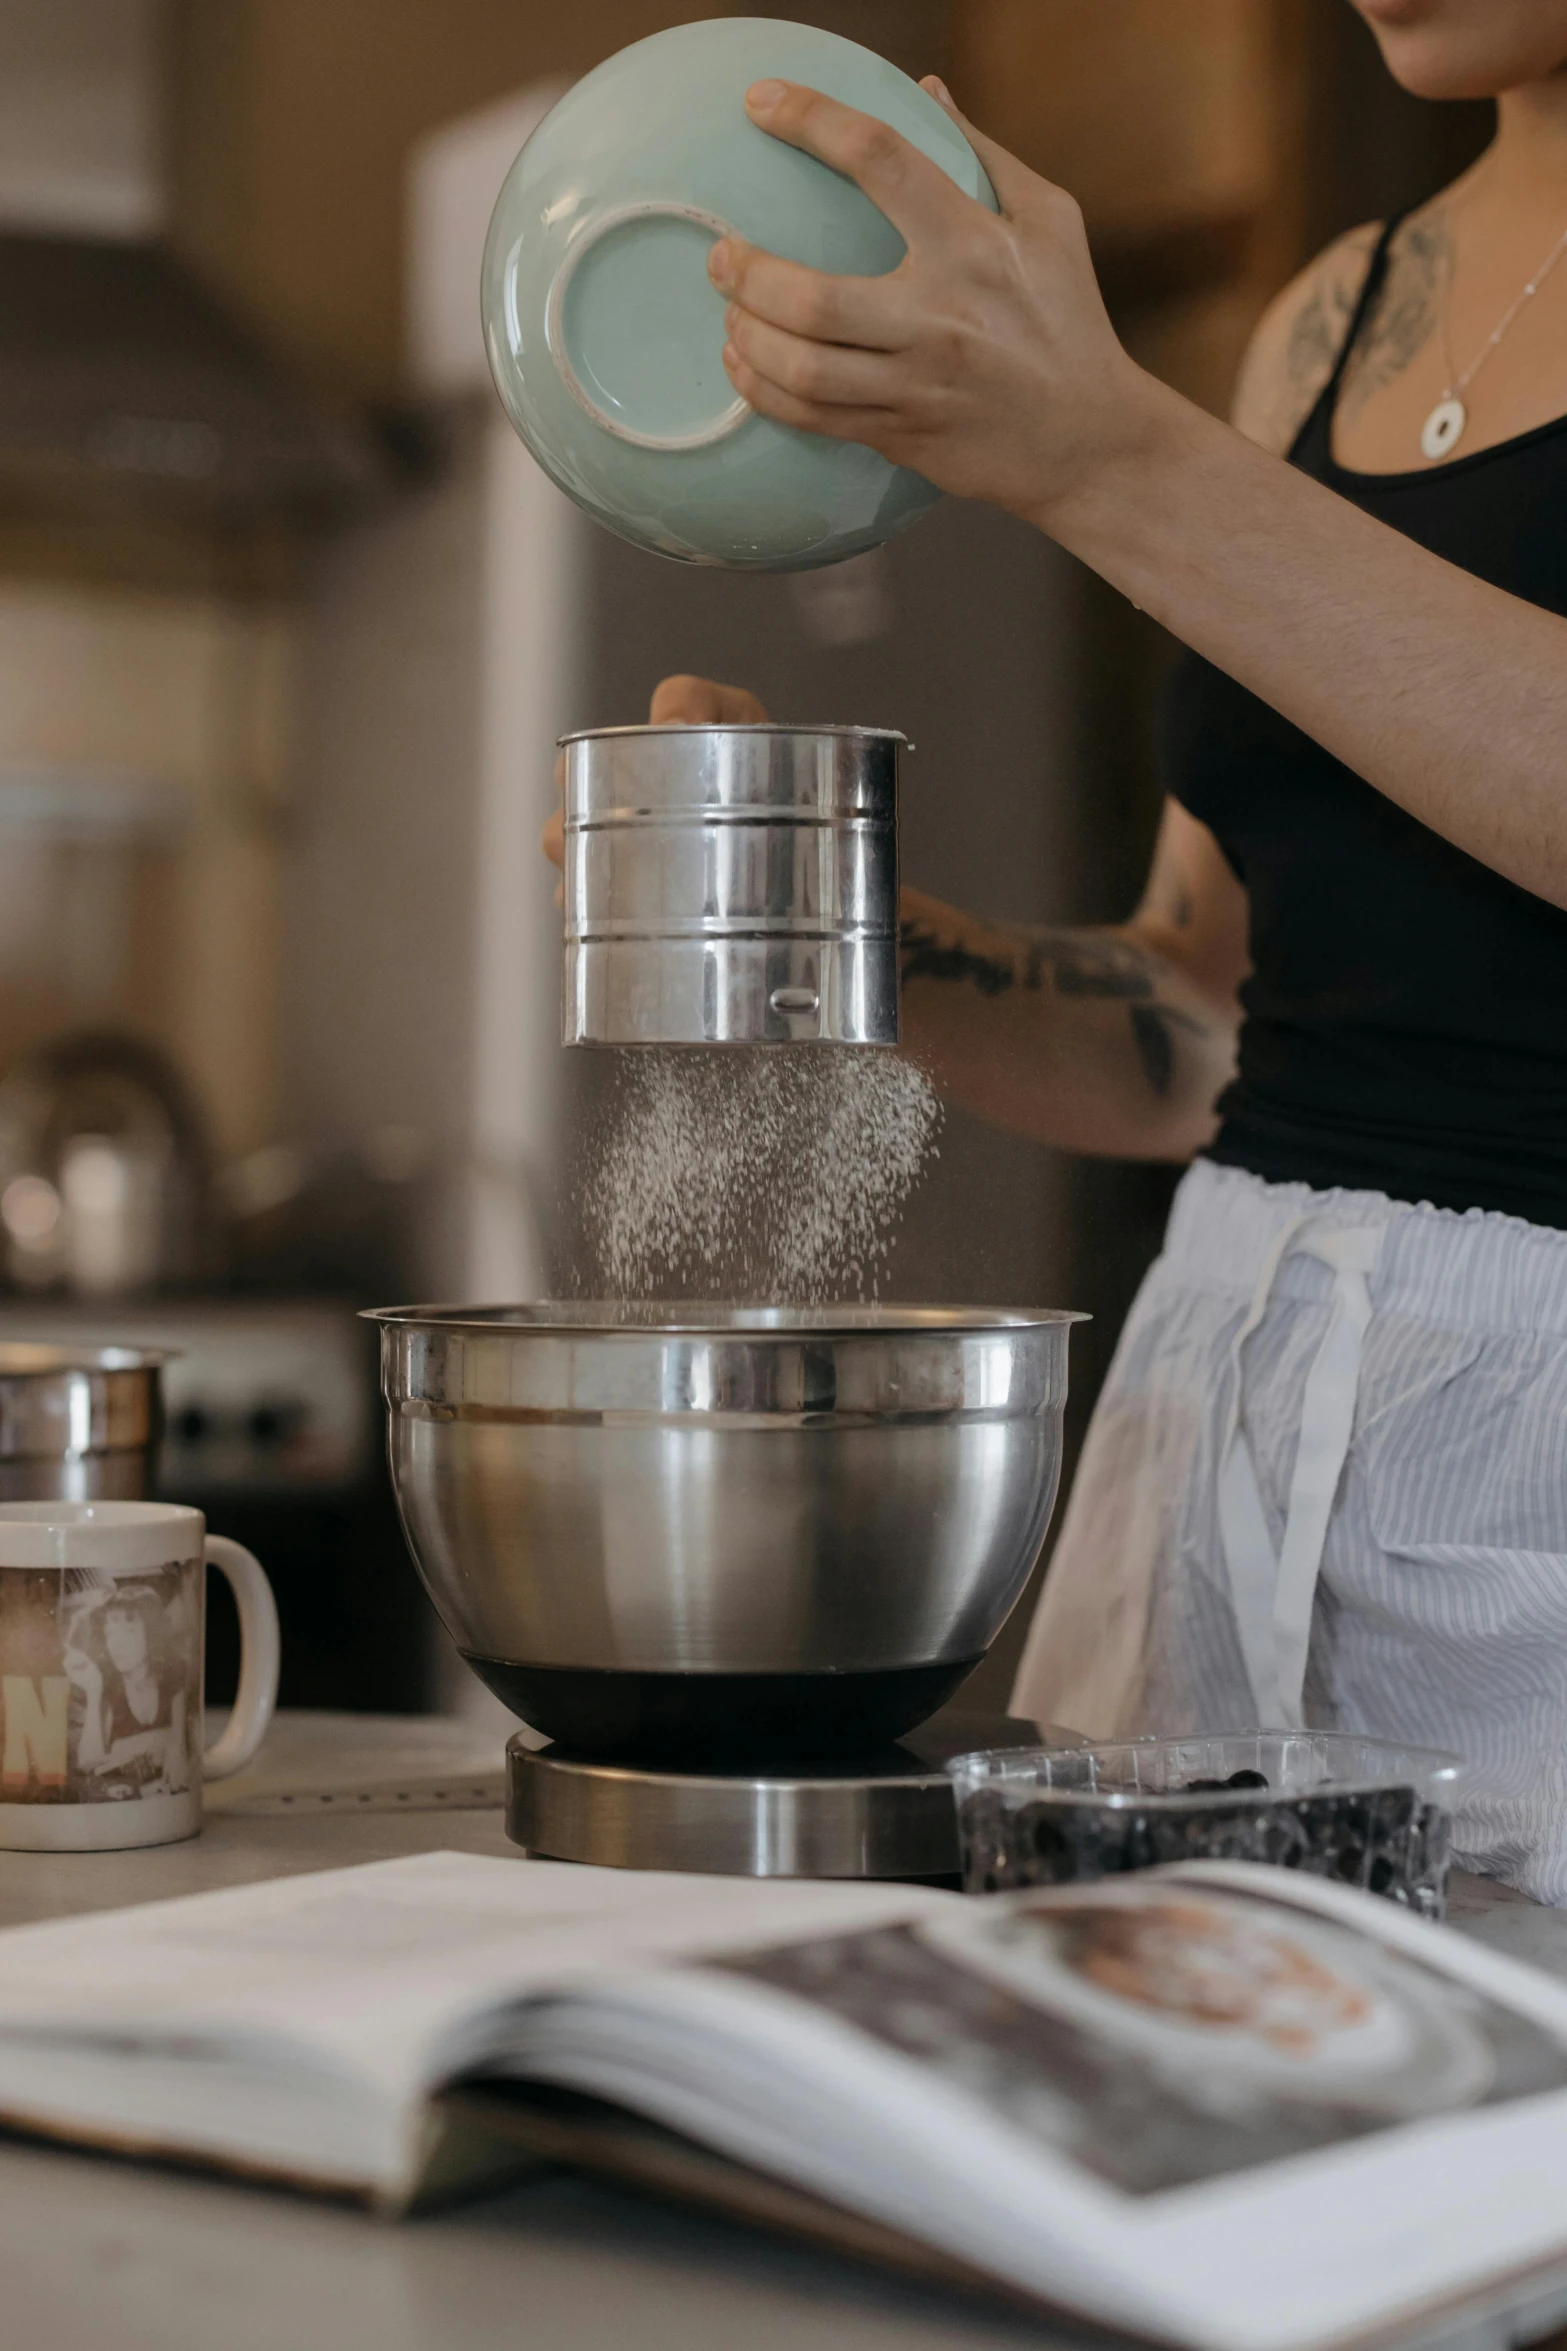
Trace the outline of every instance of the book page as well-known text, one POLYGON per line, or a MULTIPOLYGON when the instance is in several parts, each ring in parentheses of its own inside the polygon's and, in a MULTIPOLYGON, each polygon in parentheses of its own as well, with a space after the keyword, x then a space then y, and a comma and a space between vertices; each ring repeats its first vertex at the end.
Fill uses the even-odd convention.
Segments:
POLYGON ((1371 1898, 1261 1870, 1208 1871, 1213 1887, 1168 1872, 964 1904, 924 1918, 740 1954, 537 2012, 519 2069, 626 2101, 731 2153, 1110 2321, 1249 2350, 1323 2342, 1567 2254, 1567 1992, 1371 1898))
MULTIPOLYGON (((36 2116, 54 2078, 78 2128, 92 2104, 95 2073, 120 2134, 135 2125, 139 2084, 158 2082, 144 2123, 190 2133, 205 2115, 201 2145, 210 2152, 229 2139, 245 2155, 245 2103, 226 2098, 222 2069, 293 2077, 303 2104, 312 2078, 329 2075, 381 2110, 387 2164, 402 2162, 423 2093, 487 2045, 495 2014, 539 1987, 580 1984, 636 1964, 883 1918, 958 1899, 901 1888, 669 1876, 438 1853, 0 1932, 0 2112, 36 2116)), ((275 2098, 269 2108, 273 2150, 286 2135, 275 2098)))
POLYGON ((975 1900, 901 1887, 667 1877, 437 1854, 0 1934, 0 2114, 34 2115, 53 2096, 62 2129, 128 2146, 171 2146, 396 2192, 413 2184, 430 2088, 455 2077, 505 2071, 606 2096, 1057 2303, 1207 2351, 1317 2351, 1567 2258, 1567 1988, 1369 1897, 1276 1871, 1221 1865, 975 1900))
POLYGON ((832 1941, 730 1956, 725 1971, 795 1994, 962 2085, 1019 2134, 1062 2154, 1111 2187, 1135 2197, 1212 2181, 1416 2122, 1567 2089, 1567 2040, 1487 1993, 1368 1937, 1363 1928, 1231 1894, 1224 1900, 1174 1884, 1128 1890, 1113 1880, 1098 1888, 1054 1889, 1048 1897, 852 1933, 832 1941))

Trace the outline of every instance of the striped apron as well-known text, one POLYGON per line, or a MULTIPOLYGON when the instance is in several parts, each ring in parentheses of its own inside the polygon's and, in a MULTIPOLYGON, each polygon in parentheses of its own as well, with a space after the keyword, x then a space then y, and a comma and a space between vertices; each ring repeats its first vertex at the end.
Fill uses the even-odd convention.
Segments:
POLYGON ((1547 1901, 1567 1904, 1567 1234, 1494 1213, 1402 1205, 1382 1195, 1274 1184, 1199 1160, 1180 1185, 1164 1246, 1134 1305, 1097 1407, 1014 1692, 1013 1711, 1101 1737, 1308 1724, 1456 1750, 1472 1765, 1456 1828, 1460 1859, 1547 1901))

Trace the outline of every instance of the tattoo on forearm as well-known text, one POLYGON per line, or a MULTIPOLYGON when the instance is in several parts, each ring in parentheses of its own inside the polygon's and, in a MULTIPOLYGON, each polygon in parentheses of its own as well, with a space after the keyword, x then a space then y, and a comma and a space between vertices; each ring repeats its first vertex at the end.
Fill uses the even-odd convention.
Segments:
POLYGON ((996 999, 1017 986, 1026 992, 1041 993, 1048 973, 1058 995, 1125 1002, 1139 1063, 1150 1089, 1163 1099, 1172 1089, 1176 1069, 1176 1031, 1202 1037, 1208 1033, 1202 1022, 1157 1000, 1158 968, 1153 958, 1126 941, 1049 928, 1023 933, 1013 954, 976 952, 958 941, 944 942, 927 925, 905 924, 902 934, 902 980, 969 981, 984 998, 996 999))
POLYGON ((1150 956, 1122 941, 1092 938, 1081 933, 1041 930, 1030 934, 1023 983, 1038 990, 1048 969, 1060 994, 1130 1000, 1151 998, 1155 991, 1155 967, 1150 956))
POLYGON ((1011 989, 1017 976, 1012 965, 989 956, 976 954, 959 944, 943 945, 934 933, 919 924, 904 924, 901 937, 902 977, 905 984, 916 977, 944 981, 971 980, 981 995, 994 998, 1011 989))
POLYGON ((1151 998, 1156 990, 1153 960, 1123 941, 1090 937, 1078 932, 1043 929, 1022 933, 1012 955, 979 953, 958 941, 944 943, 928 927, 917 923, 904 926, 902 937, 903 979, 969 980, 987 997, 999 996, 1015 985, 1039 993, 1048 973, 1060 994, 1133 1000, 1151 998))

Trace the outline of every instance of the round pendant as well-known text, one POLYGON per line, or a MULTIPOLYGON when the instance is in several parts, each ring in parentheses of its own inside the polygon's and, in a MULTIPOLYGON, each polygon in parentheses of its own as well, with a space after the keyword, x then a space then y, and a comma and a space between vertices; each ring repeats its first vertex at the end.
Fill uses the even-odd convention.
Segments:
POLYGON ((1462 401, 1454 395, 1442 400, 1431 412, 1423 425, 1420 438, 1422 451, 1426 458, 1434 461, 1446 457, 1458 443, 1466 428, 1467 412, 1462 401))

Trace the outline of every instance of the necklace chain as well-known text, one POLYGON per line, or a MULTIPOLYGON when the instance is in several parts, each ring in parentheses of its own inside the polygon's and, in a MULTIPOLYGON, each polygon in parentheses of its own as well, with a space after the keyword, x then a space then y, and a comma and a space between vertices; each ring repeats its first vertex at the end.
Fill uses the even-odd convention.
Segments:
POLYGON ((1463 396, 1479 371, 1496 350, 1519 315, 1539 291, 1567 249, 1566 228, 1462 373, 1455 372, 1450 340, 1451 270, 1447 290, 1439 315, 1439 338, 1446 375, 1446 389, 1421 428, 1420 443, 1423 454, 1434 462, 1450 456, 1467 429, 1468 413, 1463 396))
POLYGON ((1449 337, 1451 285, 1441 313, 1440 332, 1447 382, 1443 397, 1448 400, 1461 396, 1486 362, 1493 354, 1520 313, 1541 288, 1567 249, 1567 229, 1564 229, 1542 263, 1515 298, 1467 368, 1460 374, 1455 374, 1449 337))

